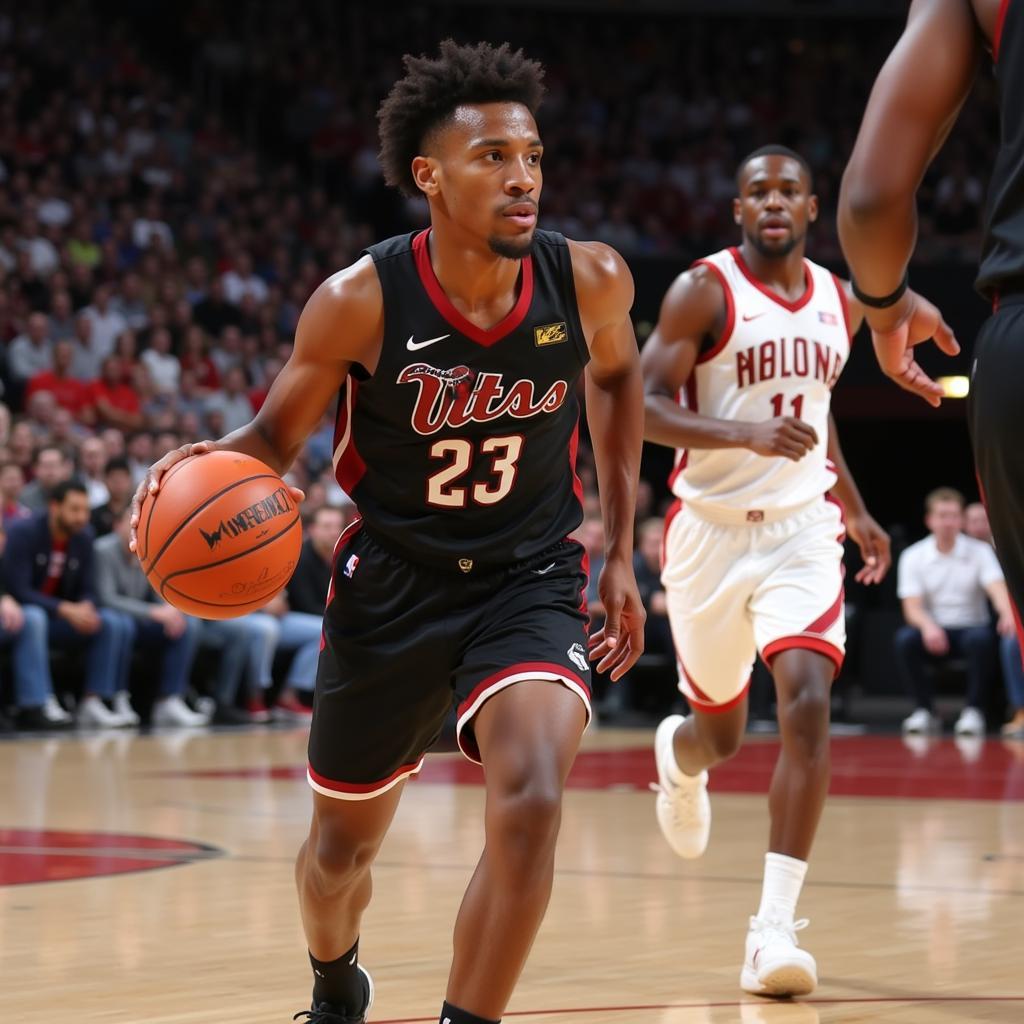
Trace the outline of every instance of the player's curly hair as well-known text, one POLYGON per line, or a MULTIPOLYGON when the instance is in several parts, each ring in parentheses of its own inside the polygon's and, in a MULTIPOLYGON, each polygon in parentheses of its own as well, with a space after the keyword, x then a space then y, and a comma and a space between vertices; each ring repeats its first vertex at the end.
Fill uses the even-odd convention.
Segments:
POLYGON ((411 169, 412 160, 423 153, 423 146, 430 133, 444 123, 460 105, 495 102, 514 102, 524 104, 534 115, 544 98, 543 65, 525 57, 521 49, 513 51, 508 43, 495 47, 485 42, 469 45, 457 45, 451 38, 441 42, 438 57, 404 55, 405 75, 395 83, 378 110, 380 149, 379 158, 386 182, 411 197, 419 194, 411 169))

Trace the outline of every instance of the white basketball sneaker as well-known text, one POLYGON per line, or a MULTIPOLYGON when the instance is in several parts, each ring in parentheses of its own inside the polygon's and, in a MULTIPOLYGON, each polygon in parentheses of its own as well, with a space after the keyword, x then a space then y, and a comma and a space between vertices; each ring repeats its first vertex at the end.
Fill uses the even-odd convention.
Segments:
POLYGON ((657 793, 656 814, 662 834, 677 855, 687 859, 695 859, 703 854, 708 844, 711 824, 711 809, 707 789, 708 774, 705 770, 695 777, 686 776, 678 769, 673 748, 673 738, 677 729, 685 720, 683 716, 673 715, 663 720, 656 731, 655 754, 659 782, 649 787, 657 793))
POLYGON ((750 927, 746 940, 746 953, 740 981, 743 990, 752 994, 779 997, 801 996, 811 993, 817 985, 817 968, 813 956, 798 946, 795 933, 807 927, 808 922, 805 918, 789 924, 779 921, 763 920, 755 916, 750 918, 750 927))

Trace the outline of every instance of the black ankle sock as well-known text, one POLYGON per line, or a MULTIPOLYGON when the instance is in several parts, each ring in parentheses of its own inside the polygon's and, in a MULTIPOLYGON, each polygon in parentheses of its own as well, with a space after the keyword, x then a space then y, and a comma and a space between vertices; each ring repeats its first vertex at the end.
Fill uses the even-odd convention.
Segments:
POLYGON ((318 961, 310 952, 309 957, 314 974, 313 1001, 315 1007, 325 1002, 335 1009, 352 1016, 364 1009, 365 997, 365 983, 362 972, 357 968, 359 939, 358 938, 352 948, 336 960, 329 962, 318 961))
POLYGON ((445 1000, 439 1018, 439 1024, 500 1024, 500 1020, 496 1021, 480 1017, 452 1005, 445 1000))

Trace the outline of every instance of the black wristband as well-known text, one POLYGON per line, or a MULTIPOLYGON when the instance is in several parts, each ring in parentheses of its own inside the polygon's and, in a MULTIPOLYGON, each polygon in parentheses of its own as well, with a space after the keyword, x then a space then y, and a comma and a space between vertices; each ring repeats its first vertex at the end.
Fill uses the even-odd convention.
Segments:
POLYGON ((863 304, 872 308, 883 309, 893 306, 901 299, 908 289, 909 285, 909 274, 905 272, 903 279, 897 288, 887 296, 881 297, 870 296, 862 292, 857 285, 856 281, 851 279, 852 290, 855 297, 863 304))

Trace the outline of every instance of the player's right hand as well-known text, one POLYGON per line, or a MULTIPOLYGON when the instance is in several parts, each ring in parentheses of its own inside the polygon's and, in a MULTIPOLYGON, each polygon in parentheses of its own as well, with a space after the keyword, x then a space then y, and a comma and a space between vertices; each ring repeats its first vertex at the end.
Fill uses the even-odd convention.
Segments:
POLYGON ((770 457, 783 457, 798 461, 818 445, 818 436, 812 425, 793 417, 777 417, 767 421, 748 424, 749 431, 745 446, 759 455, 770 457))
POLYGON ((941 352, 951 356, 959 353, 960 347, 938 308, 912 290, 908 290, 897 306, 885 311, 866 310, 865 315, 872 332, 873 345, 879 365, 884 374, 905 390, 917 395, 934 407, 939 406, 944 393, 942 386, 928 376, 914 358, 913 347, 932 338, 941 352), (890 317, 896 317, 895 322, 890 322, 890 317))
POLYGON ((188 443, 170 451, 150 467, 145 477, 138 487, 132 500, 131 507, 129 547, 133 552, 137 550, 137 530, 142 502, 147 495, 155 495, 159 489, 160 480, 163 474, 175 464, 190 456, 208 453, 217 449, 217 443, 211 439, 195 443, 188 443))

